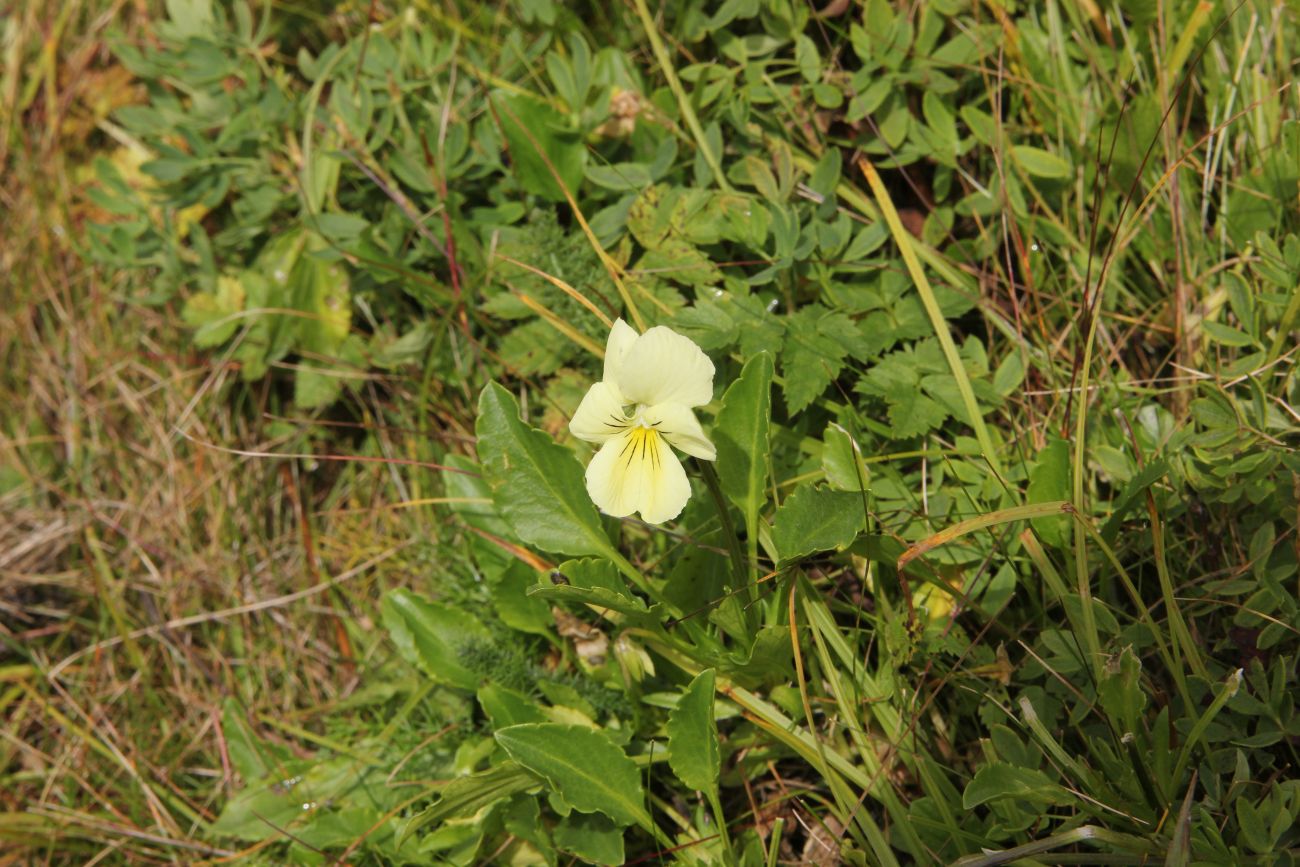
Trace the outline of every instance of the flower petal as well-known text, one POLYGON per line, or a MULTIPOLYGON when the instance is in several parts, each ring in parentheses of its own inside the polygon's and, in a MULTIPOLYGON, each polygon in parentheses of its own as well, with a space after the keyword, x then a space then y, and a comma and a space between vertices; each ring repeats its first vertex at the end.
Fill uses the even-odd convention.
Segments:
POLYGON ((624 397, 630 402, 650 406, 666 403, 677 403, 690 408, 707 403, 712 399, 714 364, 694 342, 664 326, 656 326, 638 337, 622 357, 617 380, 624 397))
POLYGON ((653 406, 644 411, 643 416, 647 423, 651 424, 670 445, 687 454, 706 460, 716 460, 716 449, 704 433, 692 410, 681 404, 667 403, 653 406))
POLYGON ((590 388, 575 412, 569 424, 570 432, 579 439, 595 443, 602 443, 626 430, 629 425, 623 410, 624 401, 616 385, 610 382, 598 382, 590 388))
POLYGON ((634 427, 606 441, 588 466, 586 473, 587 489, 593 501, 602 512, 617 517, 623 517, 639 511, 643 520, 649 523, 661 523, 679 515, 691 495, 690 484, 679 461, 662 437, 652 428, 634 427))
POLYGON ((633 345, 639 336, 636 331, 619 317, 614 323, 607 341, 604 363, 603 379, 608 382, 616 382, 628 349, 633 345))

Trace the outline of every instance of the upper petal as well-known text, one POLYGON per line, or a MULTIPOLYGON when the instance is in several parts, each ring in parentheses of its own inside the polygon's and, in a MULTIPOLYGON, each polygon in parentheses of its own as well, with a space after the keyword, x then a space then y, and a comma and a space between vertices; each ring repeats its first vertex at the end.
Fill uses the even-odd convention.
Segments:
POLYGON ((617 386, 611 382, 599 382, 590 387, 569 423, 570 432, 580 439, 595 443, 601 443, 625 430, 629 424, 623 412, 624 401, 617 386))
POLYGON ((677 403, 690 408, 707 403, 712 399, 714 364, 694 342, 664 326, 655 326, 639 336, 622 357, 617 379, 623 395, 629 402, 651 406, 667 403, 677 403))
POLYGON ((661 437, 652 429, 636 427, 606 441, 588 466, 586 473, 587 490, 601 512, 621 518, 638 511, 645 522, 658 523, 677 517, 690 497, 690 485, 681 464, 661 437))
POLYGON ((646 409, 643 415, 646 421, 653 426, 668 443, 684 453, 706 460, 716 460, 716 448, 704 433, 692 410, 682 404, 660 404, 646 409))
POLYGON ((603 380, 612 382, 616 381, 624 358, 628 350, 638 338, 637 332, 623 320, 619 318, 614 323, 607 341, 604 363, 603 380))

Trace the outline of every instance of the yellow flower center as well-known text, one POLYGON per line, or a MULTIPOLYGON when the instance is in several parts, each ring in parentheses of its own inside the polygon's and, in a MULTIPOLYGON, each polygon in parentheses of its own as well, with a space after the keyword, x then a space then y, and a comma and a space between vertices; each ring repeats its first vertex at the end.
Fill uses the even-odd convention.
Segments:
POLYGON ((659 433, 656 429, 646 424, 643 419, 638 419, 637 424, 628 431, 627 440, 619 456, 629 468, 634 460, 645 460, 648 456, 656 470, 659 466, 659 445, 658 441, 659 433))

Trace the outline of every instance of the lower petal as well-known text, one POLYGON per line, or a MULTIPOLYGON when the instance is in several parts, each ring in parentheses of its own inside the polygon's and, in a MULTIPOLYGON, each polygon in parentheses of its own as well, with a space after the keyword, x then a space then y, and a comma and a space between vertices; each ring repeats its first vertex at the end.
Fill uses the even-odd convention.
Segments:
POLYGON ((606 441, 587 467, 586 476, 587 489, 593 501, 603 513, 623 518, 637 511, 647 523, 660 523, 676 517, 683 509, 690 496, 690 485, 681 464, 661 436, 651 428, 633 428, 606 441))
POLYGON ((691 487, 685 472, 679 460, 670 447, 660 438, 656 438, 659 455, 659 468, 657 477, 640 509, 641 518, 647 523, 658 524, 675 518, 681 513, 691 496, 691 487))

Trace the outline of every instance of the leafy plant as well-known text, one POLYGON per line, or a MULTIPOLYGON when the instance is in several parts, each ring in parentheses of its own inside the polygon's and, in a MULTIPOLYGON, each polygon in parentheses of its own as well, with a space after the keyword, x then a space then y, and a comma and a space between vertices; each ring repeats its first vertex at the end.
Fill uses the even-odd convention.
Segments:
POLYGON ((868 2, 850 9, 753 0, 589 10, 530 0, 494 10, 412 8, 295 38, 283 12, 178 0, 157 28, 158 51, 117 48, 149 99, 117 112, 112 132, 143 161, 136 184, 107 159, 94 198, 114 215, 87 240, 96 261, 156 274, 147 304, 179 304, 196 346, 223 352, 249 382, 290 369, 298 407, 354 413, 380 376, 411 377, 454 435, 428 448, 455 540, 417 590, 394 586, 382 599, 383 625, 397 657, 367 675, 391 682, 402 703, 381 735, 327 748, 315 762, 247 760, 239 769, 247 785, 209 830, 214 837, 281 839, 295 861, 359 847, 376 861, 408 863, 680 861, 750 865, 787 861, 991 864, 1032 858, 1125 863, 1288 863, 1300 849, 1294 690, 1297 641, 1294 333, 1300 321, 1300 239, 1293 207, 1300 176, 1300 120, 1269 88, 1289 74, 1274 49, 1296 35, 1290 8, 1250 2, 1215 21, 1202 3, 1072 5, 868 2), (609 323, 617 317, 686 334, 714 359, 719 398, 700 410, 718 450, 717 466, 690 464, 693 500, 667 529, 600 516, 582 484, 590 448, 566 434, 567 421, 598 370, 609 323), (455 734, 437 748, 410 742, 421 714, 455 734), (299 812, 277 787, 299 777, 316 793, 299 812), (1252 33, 1257 15, 1276 23, 1269 46, 1252 33))

